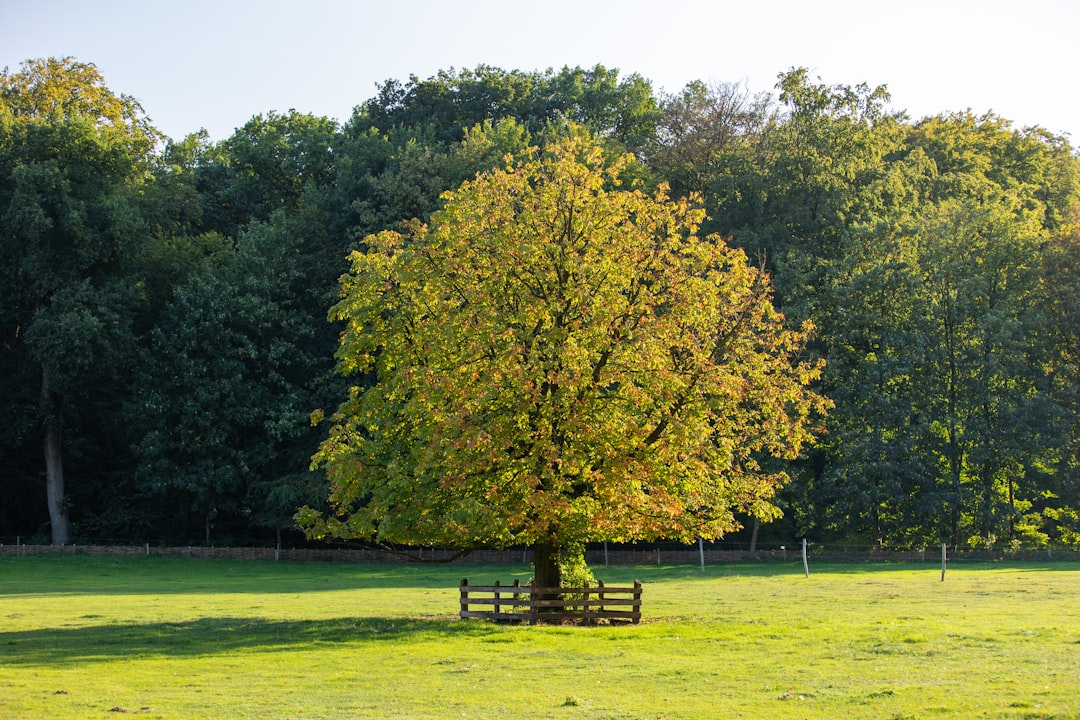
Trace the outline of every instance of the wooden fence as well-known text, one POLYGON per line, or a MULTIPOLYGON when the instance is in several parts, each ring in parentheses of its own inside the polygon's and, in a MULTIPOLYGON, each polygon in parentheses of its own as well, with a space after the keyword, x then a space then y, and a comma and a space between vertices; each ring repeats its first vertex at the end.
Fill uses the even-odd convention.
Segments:
POLYGON ((461 619, 476 618, 515 622, 560 622, 571 620, 593 624, 599 621, 624 621, 636 624, 640 622, 642 585, 638 580, 630 587, 606 586, 601 580, 598 585, 570 588, 538 588, 531 585, 522 585, 516 579, 512 585, 502 585, 497 581, 492 585, 470 585, 465 577, 460 584, 460 615, 461 619), (472 610, 472 606, 483 606, 483 610, 472 610))

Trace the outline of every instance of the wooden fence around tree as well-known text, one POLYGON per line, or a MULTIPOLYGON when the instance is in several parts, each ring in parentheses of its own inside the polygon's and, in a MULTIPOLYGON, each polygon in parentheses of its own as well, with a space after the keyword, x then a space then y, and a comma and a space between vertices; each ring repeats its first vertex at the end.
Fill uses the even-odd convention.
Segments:
POLYGON ((463 578, 460 585, 460 615, 462 619, 479 618, 508 622, 560 622, 571 620, 589 623, 618 621, 636 624, 640 622, 642 585, 636 580, 632 587, 607 586, 601 581, 595 586, 564 588, 538 588, 531 585, 522 585, 516 579, 512 585, 502 585, 497 581, 492 585, 469 585, 468 578, 463 578), (477 605, 484 609, 471 609, 477 605))

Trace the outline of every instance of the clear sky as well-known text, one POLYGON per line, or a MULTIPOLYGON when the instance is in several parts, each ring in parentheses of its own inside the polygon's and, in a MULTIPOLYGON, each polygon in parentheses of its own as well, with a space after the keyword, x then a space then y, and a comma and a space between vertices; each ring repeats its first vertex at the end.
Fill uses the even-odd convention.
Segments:
POLYGON ((894 110, 907 110, 913 118, 950 111, 994 112, 1019 126, 1040 125, 1056 133, 1070 133, 1073 146, 1080 144, 1080 3, 1075 0, 889 0, 713 0, 534 0, 528 3, 511 0, 302 0, 0 0, 0 65, 15 70, 25 58, 69 55, 96 64, 112 90, 137 97, 158 128, 175 139, 204 127, 219 141, 256 114, 293 109, 344 120, 387 79, 428 78, 440 69, 473 68, 480 64, 527 71, 600 64, 652 80, 654 89, 675 93, 691 80, 743 82, 754 92, 773 91, 778 73, 802 65, 827 84, 888 86, 894 110))

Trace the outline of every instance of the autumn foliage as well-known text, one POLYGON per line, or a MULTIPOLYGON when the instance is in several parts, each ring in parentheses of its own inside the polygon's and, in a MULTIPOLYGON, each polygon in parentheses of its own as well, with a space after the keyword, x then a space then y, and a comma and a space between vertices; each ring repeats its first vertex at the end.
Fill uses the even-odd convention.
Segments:
POLYGON ((793 457, 812 436, 811 420, 826 404, 806 386, 819 375, 820 363, 798 359, 810 329, 788 330, 770 301, 767 277, 717 236, 697 237, 703 211, 692 202, 621 185, 631 157, 606 161, 599 145, 580 139, 567 139, 504 169, 484 174, 444 196, 445 207, 427 224, 367 237, 365 252, 354 252, 333 317, 344 322, 338 369, 361 380, 332 418, 332 427, 314 462, 329 471, 335 515, 300 514, 311 535, 459 546, 524 544, 556 550, 598 540, 717 538, 738 527, 735 511, 771 518, 769 499, 786 476, 762 470, 762 456, 793 457))

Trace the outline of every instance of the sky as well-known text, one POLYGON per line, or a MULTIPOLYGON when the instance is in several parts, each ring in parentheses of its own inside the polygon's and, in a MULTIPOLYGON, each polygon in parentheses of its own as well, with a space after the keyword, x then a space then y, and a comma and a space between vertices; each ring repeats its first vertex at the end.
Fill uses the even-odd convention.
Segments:
POLYGON ((470 69, 482 65, 526 71, 602 65, 649 79, 657 92, 676 93, 691 81, 744 83, 751 92, 773 92, 779 74, 793 67, 807 67, 812 77, 830 85, 887 85, 893 110, 906 110, 912 119, 953 111, 993 112, 1020 127, 1038 125, 1057 134, 1068 133, 1074 146, 1080 145, 1080 95, 1078 91, 1080 4, 1074 0, 890 0, 738 0, 595 0, 457 0, 351 0, 34 0, 0 0, 0 66, 15 71, 25 59, 70 56, 96 65, 111 90, 138 98, 156 127, 174 140, 205 127, 213 140, 223 140, 255 115, 294 110, 344 121, 388 79, 429 78, 442 69, 470 69))

